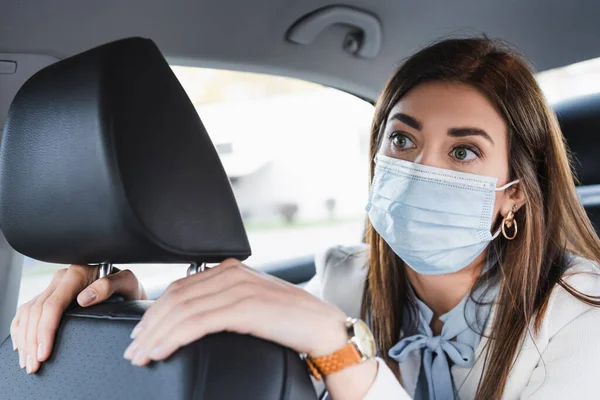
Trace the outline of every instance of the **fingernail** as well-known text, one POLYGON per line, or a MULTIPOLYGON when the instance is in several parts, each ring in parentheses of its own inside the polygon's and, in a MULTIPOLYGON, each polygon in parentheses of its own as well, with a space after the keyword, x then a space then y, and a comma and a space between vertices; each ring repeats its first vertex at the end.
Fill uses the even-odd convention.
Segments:
POLYGON ((97 295, 97 294, 94 290, 88 289, 81 293, 81 298, 80 303, 81 305, 85 305, 89 304, 96 299, 97 295))
POLYGON ((135 326, 130 335, 131 340, 132 339, 136 339, 135 338, 139 333, 142 329, 142 325, 141 322, 135 326))
POLYGON ((18 352, 19 354, 19 364, 21 369, 25 368, 25 355, 23 350, 21 349, 20 348, 18 352))
POLYGON ((146 358, 145 352, 140 349, 136 354, 132 361, 131 360, 132 365, 141 366, 143 362, 146 358))
POLYGON ((17 349, 16 342, 11 340, 12 341, 13 351, 16 351, 17 349))
POLYGON ((123 357, 128 360, 132 360, 134 358, 135 352, 137 348, 138 344, 136 341, 133 341, 128 347, 125 351, 123 357))
POLYGON ((39 345, 38 343, 37 357, 38 361, 40 361, 41 362, 44 355, 44 345, 45 344, 41 343, 39 345))
POLYGON ((160 345, 155 348, 149 353, 148 357, 153 360, 159 360, 164 358, 166 349, 164 345, 160 345))
POLYGON ((26 370, 28 375, 32 373, 32 360, 31 355, 27 355, 26 370))

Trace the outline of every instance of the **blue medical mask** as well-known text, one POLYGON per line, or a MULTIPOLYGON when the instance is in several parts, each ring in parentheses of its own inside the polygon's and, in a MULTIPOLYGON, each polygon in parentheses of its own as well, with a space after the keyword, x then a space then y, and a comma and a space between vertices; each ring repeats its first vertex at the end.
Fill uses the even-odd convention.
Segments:
POLYGON ((514 181, 496 189, 497 178, 482 176, 422 165, 378 154, 368 204, 366 208, 372 226, 394 251, 407 265, 420 274, 433 275, 452 273, 460 270, 475 260, 484 250, 489 243, 499 235, 500 229, 493 236, 490 231, 494 215, 495 192, 504 190, 519 181, 514 181))

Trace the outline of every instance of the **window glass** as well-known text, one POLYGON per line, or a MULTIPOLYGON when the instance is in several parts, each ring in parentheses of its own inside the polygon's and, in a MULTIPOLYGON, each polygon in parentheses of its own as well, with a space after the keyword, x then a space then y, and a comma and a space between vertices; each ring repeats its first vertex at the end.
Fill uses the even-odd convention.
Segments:
MULTIPOLYGON (((173 66, 174 71, 194 104, 212 139, 231 182, 247 230, 253 253, 246 263, 257 268, 270 263, 312 254, 334 244, 358 243, 362 237, 368 188, 368 141, 370 125, 374 110, 372 105, 350 94, 316 84, 283 77, 220 70, 173 66)), ((19 303, 27 301, 44 289, 59 266, 25 259, 19 303)), ((156 287, 185 276, 186 265, 135 265, 126 267, 133 270, 147 288, 156 287)))
POLYGON ((600 58, 596 58, 567 66, 546 71, 537 74, 538 81, 548 101, 552 104, 568 99, 596 93, 600 92, 600 58))

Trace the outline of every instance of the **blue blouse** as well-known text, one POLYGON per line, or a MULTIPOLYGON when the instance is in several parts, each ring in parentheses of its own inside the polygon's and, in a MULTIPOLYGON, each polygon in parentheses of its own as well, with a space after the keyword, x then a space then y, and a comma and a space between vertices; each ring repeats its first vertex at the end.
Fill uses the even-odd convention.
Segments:
MULTIPOLYGON (((478 288, 472 295, 467 294, 457 306, 439 318, 443 323, 441 334, 435 337, 430 327, 433 316, 433 311, 413 294, 418 306, 418 325, 416 333, 405 337, 389 350, 389 356, 400 363, 405 362, 409 354, 415 351, 421 352, 422 363, 414 398, 418 400, 435 400, 458 399, 458 388, 455 387, 450 370, 451 365, 455 364, 465 368, 471 368, 475 360, 475 350, 480 342, 482 333, 488 318, 493 301, 497 295, 498 289, 497 285, 488 290, 484 287, 478 288)), ((410 328, 405 320, 402 332, 406 332, 410 328)))

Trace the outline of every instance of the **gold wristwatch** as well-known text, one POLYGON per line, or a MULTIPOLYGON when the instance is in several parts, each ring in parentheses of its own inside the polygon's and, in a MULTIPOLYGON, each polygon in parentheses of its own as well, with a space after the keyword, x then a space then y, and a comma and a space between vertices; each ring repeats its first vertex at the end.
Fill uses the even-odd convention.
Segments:
POLYGON ((376 348, 373 335, 365 322, 359 319, 349 317, 346 321, 346 326, 348 337, 347 344, 340 349, 328 355, 317 357, 313 357, 307 356, 306 359, 310 372, 317 380, 321 380, 323 375, 329 375, 353 365, 359 364, 375 357, 376 348))

